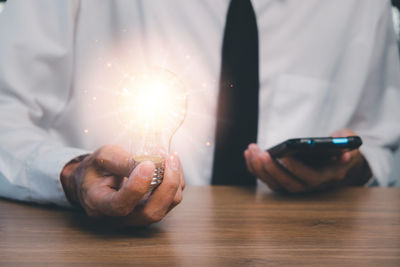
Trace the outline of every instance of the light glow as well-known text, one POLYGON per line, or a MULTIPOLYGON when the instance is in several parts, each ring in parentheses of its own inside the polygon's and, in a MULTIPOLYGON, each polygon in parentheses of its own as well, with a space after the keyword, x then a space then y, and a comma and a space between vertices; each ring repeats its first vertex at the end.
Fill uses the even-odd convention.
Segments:
POLYGON ((186 115, 187 95, 183 85, 177 77, 172 73, 166 70, 158 68, 153 68, 143 72, 126 75, 117 92, 117 113, 122 125, 132 134, 132 140, 133 146, 132 153, 140 156, 157 154, 159 150, 169 151, 170 143, 172 136, 182 123, 186 115))

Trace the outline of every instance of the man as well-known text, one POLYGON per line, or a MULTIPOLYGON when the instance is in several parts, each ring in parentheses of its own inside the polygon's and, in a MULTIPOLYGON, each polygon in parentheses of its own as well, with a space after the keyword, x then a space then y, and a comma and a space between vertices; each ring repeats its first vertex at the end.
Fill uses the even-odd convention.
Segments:
POLYGON ((275 191, 304 192, 335 186, 371 184, 392 185, 395 179, 391 171, 395 164, 393 155, 399 144, 400 87, 398 54, 390 18, 389 1, 362 0, 318 1, 239 0, 169 1, 156 0, 140 1, 44 1, 26 2, 14 0, 7 3, 0 22, 0 195, 14 199, 65 205, 71 204, 83 207, 89 216, 112 216, 129 224, 142 225, 157 221, 181 201, 184 184, 182 165, 190 184, 250 184, 255 183, 243 171, 246 162, 249 171, 275 191), (148 199, 144 198, 155 166, 149 161, 134 166, 129 159, 129 133, 124 131, 113 114, 112 95, 124 74, 149 66, 160 66, 177 74, 189 90, 189 102, 186 120, 173 139, 172 151, 177 151, 182 163, 174 153, 167 157, 163 182, 148 199), (339 135, 360 134, 365 141, 361 149, 344 154, 321 171, 305 165, 293 158, 284 158, 277 162, 263 150, 291 137, 339 135), (232 105, 227 108, 224 101, 232 105))

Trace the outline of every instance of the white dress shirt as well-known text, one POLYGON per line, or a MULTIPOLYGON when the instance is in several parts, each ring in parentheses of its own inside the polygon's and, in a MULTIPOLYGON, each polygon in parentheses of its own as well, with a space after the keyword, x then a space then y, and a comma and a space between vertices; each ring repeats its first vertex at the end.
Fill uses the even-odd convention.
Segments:
MULTIPOLYGON (((179 152, 188 184, 201 185, 210 183, 213 157, 216 109, 223 33, 229 0, 207 0, 197 1, 175 0, 118 1, 102 0, 51 0, 31 1, 13 0, 7 2, 0 17, 0 196, 19 200, 68 205, 59 181, 59 174, 65 164, 74 157, 91 151, 105 144, 119 144, 129 149, 129 134, 124 130, 115 114, 115 91, 124 75, 149 65, 163 67, 177 74, 189 91, 188 113, 185 121, 174 137, 171 150, 179 152)), ((268 148, 288 138, 312 136, 327 136, 339 129, 351 128, 365 140, 361 150, 372 168, 376 183, 385 186, 393 184, 396 179, 392 172, 396 163, 393 158, 400 139, 400 72, 397 47, 393 27, 391 23, 389 1, 375 0, 338 0, 332 1, 310 0, 252 0, 258 20, 260 46, 260 85, 258 145, 262 148, 268 148)))

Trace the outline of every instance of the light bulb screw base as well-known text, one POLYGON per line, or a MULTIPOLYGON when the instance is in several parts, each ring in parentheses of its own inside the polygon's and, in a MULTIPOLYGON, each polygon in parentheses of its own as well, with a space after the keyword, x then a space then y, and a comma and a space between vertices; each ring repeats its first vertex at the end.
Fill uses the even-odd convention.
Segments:
POLYGON ((154 163, 155 168, 153 172, 152 178, 148 189, 148 192, 152 191, 158 186, 162 183, 164 177, 165 165, 165 158, 161 156, 160 156, 159 156, 139 155, 141 156, 135 156, 131 159, 135 162, 135 165, 140 163, 141 162, 146 161, 150 161, 154 163))
POLYGON ((156 164, 156 168, 154 170, 152 180, 150 184, 149 191, 151 191, 155 189, 156 187, 162 183, 164 176, 164 168, 163 163, 159 164, 156 164), (157 165, 161 165, 162 166, 157 166, 157 165))

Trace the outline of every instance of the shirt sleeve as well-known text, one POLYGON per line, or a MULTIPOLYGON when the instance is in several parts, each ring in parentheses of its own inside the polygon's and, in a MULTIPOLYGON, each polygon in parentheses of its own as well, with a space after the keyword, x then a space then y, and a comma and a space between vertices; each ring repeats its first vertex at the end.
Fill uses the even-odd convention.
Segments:
POLYGON ((366 43, 372 44, 365 55, 368 59, 369 64, 365 82, 363 94, 361 98, 351 126, 355 131, 363 137, 364 143, 360 150, 366 158, 373 172, 373 178, 370 185, 393 186, 399 178, 396 175, 396 165, 400 164, 395 160, 395 154, 398 149, 400 140, 400 70, 398 49, 391 17, 390 1, 385 1, 385 5, 373 28, 368 30, 366 43))
POLYGON ((23 201, 31 201, 41 203, 50 203, 65 206, 69 205, 59 180, 60 173, 64 165, 71 159, 88 152, 81 149, 66 146, 51 131, 52 124, 63 109, 69 99, 72 85, 73 67, 74 23, 78 16, 79 6, 77 1, 48 0, 34 1, 13 0, 6 3, 3 12, 0 16, 0 168, 0 196, 23 201))

